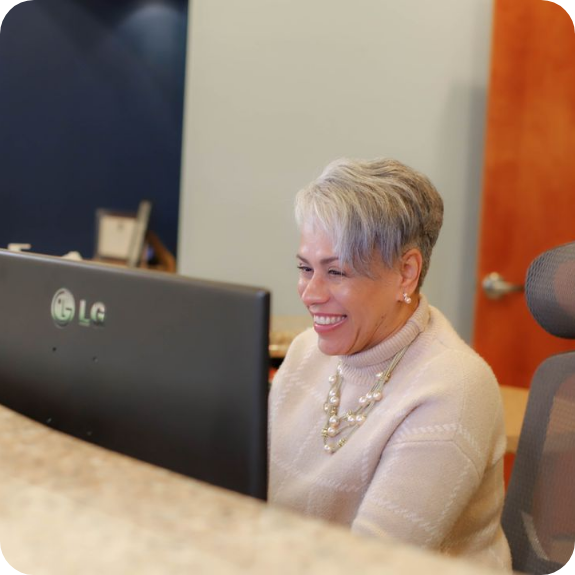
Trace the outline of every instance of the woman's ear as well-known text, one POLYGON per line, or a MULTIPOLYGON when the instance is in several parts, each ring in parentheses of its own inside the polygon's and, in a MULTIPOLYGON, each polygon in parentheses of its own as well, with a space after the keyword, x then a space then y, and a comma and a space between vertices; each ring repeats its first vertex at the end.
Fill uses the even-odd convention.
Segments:
POLYGON ((417 290, 422 267, 422 255, 418 248, 413 248, 404 253, 400 260, 400 267, 399 271, 401 276, 401 290, 409 296, 417 290))

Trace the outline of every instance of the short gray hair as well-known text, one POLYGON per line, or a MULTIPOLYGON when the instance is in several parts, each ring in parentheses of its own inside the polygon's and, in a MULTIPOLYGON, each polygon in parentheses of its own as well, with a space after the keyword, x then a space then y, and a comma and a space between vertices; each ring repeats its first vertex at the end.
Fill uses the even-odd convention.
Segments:
POLYGON ((423 261, 418 287, 422 284, 428 269, 432 250, 437 240, 443 219, 443 202, 435 187, 427 177, 413 169, 393 159, 353 160, 343 158, 331 162, 316 180, 298 192, 295 202, 296 220, 300 228, 310 220, 320 225, 328 234, 341 261, 351 266, 355 271, 368 275, 374 252, 379 253, 385 265, 390 268, 408 249, 417 248, 421 252, 423 261))

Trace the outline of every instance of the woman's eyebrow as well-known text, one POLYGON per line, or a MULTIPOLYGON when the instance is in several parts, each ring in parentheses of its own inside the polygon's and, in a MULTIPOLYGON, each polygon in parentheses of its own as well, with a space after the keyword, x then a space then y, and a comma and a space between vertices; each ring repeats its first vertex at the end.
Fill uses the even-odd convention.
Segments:
MULTIPOLYGON (((339 257, 335 256, 332 257, 324 258, 320 260, 320 264, 325 265, 339 260, 339 257)), ((300 260, 304 263, 309 264, 308 260, 307 260, 303 257, 297 253, 296 258, 300 260)))

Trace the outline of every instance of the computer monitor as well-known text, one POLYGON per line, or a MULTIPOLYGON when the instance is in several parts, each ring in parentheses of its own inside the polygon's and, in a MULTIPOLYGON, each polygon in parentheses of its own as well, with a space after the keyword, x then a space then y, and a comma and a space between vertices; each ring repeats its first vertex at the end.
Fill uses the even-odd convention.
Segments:
POLYGON ((263 289, 192 279, 168 273, 130 269, 95 263, 76 262, 54 257, 0 250, 0 403, 46 425, 107 448, 242 493, 265 499, 267 472, 267 420, 269 293, 263 289))

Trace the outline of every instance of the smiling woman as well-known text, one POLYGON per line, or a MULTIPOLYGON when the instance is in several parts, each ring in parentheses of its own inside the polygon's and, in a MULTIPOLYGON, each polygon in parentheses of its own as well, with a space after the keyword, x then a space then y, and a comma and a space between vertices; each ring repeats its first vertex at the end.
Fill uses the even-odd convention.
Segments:
POLYGON ((471 557, 493 566, 510 568, 509 548, 500 524, 503 496, 503 456, 505 445, 502 403, 497 383, 489 366, 460 339, 442 313, 430 305, 420 291, 442 223, 443 203, 436 189, 426 177, 394 160, 366 161, 339 160, 329 165, 320 177, 296 195, 296 217, 302 235, 297 256, 299 272, 298 293, 313 319, 313 328, 296 337, 272 385, 270 397, 270 464, 269 501, 348 526, 355 532, 373 536, 387 536, 454 555, 471 557))

